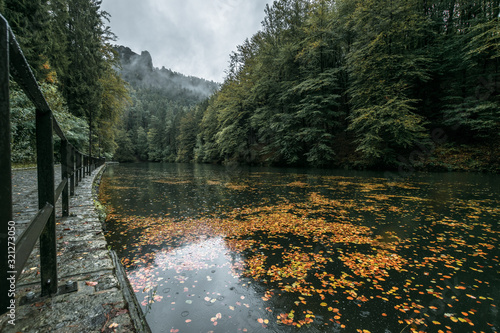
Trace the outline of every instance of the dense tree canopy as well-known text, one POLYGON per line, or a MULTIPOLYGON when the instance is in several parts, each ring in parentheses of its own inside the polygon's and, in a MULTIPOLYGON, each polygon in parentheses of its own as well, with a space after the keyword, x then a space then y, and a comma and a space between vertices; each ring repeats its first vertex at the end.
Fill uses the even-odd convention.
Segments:
MULTIPOLYGON (((262 29, 246 40, 231 54, 225 80, 221 85, 153 67, 151 56, 146 51, 139 55, 124 47, 110 47, 114 36, 105 25, 108 15, 100 10, 100 0, 11 1, 1 0, 0 8, 11 24, 39 81, 47 87, 58 86, 57 93, 51 95, 60 109, 87 123, 73 130, 78 143, 86 134, 91 147, 109 155, 116 150, 115 158, 122 161, 142 160, 217 163, 239 163, 328 167, 395 168, 402 165, 448 168, 458 161, 464 169, 498 169, 500 152, 499 64, 500 58, 500 0, 481 1, 463 0, 430 1, 410 0, 278 0, 266 7, 262 29)), ((14 132, 21 137, 32 130, 24 122, 23 99, 14 93, 15 119, 19 119, 14 132)), ((29 156, 29 142, 23 142, 24 155, 29 156)))
POLYGON ((180 157, 202 162, 237 162, 261 164, 369 167, 395 167, 410 159, 410 163, 447 167, 443 160, 455 152, 463 158, 482 159, 486 167, 499 168, 500 119, 498 86, 499 62, 499 1, 450 0, 446 1, 394 0, 313 0, 279 0, 266 7, 266 16, 261 30, 241 45, 232 55, 226 79, 221 88, 207 103, 184 117, 178 144, 180 157), (446 133, 445 140, 436 140, 432 132, 446 133), (196 143, 193 149, 193 139, 196 135, 196 143))
MULTIPOLYGON (((130 100, 126 84, 114 69, 118 64, 115 53, 110 44, 115 37, 106 26, 108 14, 100 9, 101 1, 97 0, 2 0, 0 4, 1 13, 8 21, 46 97, 62 127, 68 130, 67 135, 77 148, 94 155, 103 154, 111 157, 116 147, 115 136, 120 115, 130 100)), ((17 86, 13 85, 12 93, 13 101, 13 139, 14 143, 13 158, 14 162, 29 162, 35 160, 32 135, 34 126, 34 113, 31 105, 17 86), (23 149, 16 149, 17 145, 23 149)))
POLYGON ((120 130, 116 138, 118 148, 114 157, 120 161, 167 161, 171 162, 180 161, 192 161, 197 137, 199 118, 202 114, 201 107, 194 107, 199 103, 217 90, 218 84, 202 79, 183 75, 164 68, 154 68, 151 56, 148 51, 143 51, 140 55, 123 46, 114 46, 120 58, 120 75, 130 83, 132 102, 123 115, 120 130))

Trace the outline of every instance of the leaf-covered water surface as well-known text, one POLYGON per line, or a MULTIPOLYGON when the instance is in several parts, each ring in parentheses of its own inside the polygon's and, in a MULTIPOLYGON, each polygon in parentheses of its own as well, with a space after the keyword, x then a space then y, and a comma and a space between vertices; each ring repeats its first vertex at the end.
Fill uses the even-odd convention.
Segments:
POLYGON ((498 243, 500 209, 499 176, 444 174, 416 176, 401 183, 390 183, 378 174, 373 173, 255 168, 243 169, 193 165, 134 164, 109 167, 101 184, 100 199, 109 207, 107 239, 122 259, 130 281, 154 332, 496 332, 500 326, 498 310, 500 296, 498 243))

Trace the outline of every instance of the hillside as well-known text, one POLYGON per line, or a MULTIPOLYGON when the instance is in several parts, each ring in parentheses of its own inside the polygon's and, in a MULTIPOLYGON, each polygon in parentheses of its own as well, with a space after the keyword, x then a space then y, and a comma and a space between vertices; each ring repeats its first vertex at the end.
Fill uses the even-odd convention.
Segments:
POLYGON ((148 51, 142 51, 140 55, 125 46, 114 46, 118 53, 121 65, 117 70, 125 81, 129 83, 132 103, 124 113, 122 119, 122 128, 116 138, 117 148, 114 158, 121 162, 144 161, 175 161, 180 147, 178 143, 184 118, 194 110, 198 104, 204 101, 219 89, 219 85, 211 81, 174 72, 164 67, 160 69, 154 67, 152 57, 148 51))
POLYGON ((166 98, 176 100, 179 98, 188 100, 188 104, 193 104, 190 102, 198 102, 213 94, 220 87, 217 83, 200 78, 185 75, 173 71, 164 67, 160 68, 153 67, 153 59, 148 51, 142 51, 140 55, 134 52, 129 48, 125 46, 115 46, 115 49, 118 53, 121 64, 121 68, 118 70, 124 79, 135 89, 159 89, 165 91, 166 98))

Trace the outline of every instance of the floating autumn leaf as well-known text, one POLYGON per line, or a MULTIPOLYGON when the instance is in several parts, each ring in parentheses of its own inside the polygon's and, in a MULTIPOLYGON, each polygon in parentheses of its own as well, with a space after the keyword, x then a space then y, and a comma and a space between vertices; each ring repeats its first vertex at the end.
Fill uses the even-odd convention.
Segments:
MULTIPOLYGON (((186 273, 203 271, 203 281, 217 288, 221 274, 209 273, 217 261, 227 259, 230 274, 243 285, 251 281, 255 287, 241 298, 240 292, 233 296, 246 302, 218 302, 216 294, 196 295, 205 306, 223 307, 233 319, 241 313, 237 307, 250 308, 258 304, 262 311, 252 319, 254 324, 269 324, 263 316, 273 314, 279 324, 303 328, 308 325, 335 325, 336 329, 347 326, 341 322, 354 322, 352 315, 362 313, 374 322, 389 316, 391 321, 384 321, 385 325, 424 326, 432 323, 452 331, 459 330, 457 325, 476 326, 478 331, 487 331, 486 324, 475 318, 472 307, 495 306, 491 291, 498 261, 495 253, 499 232, 483 217, 488 216, 493 222, 500 214, 498 200, 481 201, 473 198, 466 200, 455 194, 452 208, 434 209, 435 201, 421 195, 428 184, 401 182, 393 184, 394 192, 387 191, 387 181, 373 179, 366 181, 355 177, 317 176, 307 179, 287 179, 275 185, 286 191, 276 195, 276 200, 263 200, 262 204, 240 205, 237 195, 250 189, 258 191, 258 184, 240 180, 212 179, 200 183, 230 192, 237 208, 221 205, 215 210, 198 216, 166 215, 123 215, 115 209, 110 215, 118 229, 113 237, 136 241, 123 244, 122 249, 131 256, 122 260, 135 291, 145 307, 155 301, 174 308, 174 299, 161 298, 155 291, 160 282, 158 273, 176 282, 181 292, 192 293, 186 273), (444 305, 434 306, 436 300, 444 305), (367 311, 365 305, 375 310, 367 311), (432 320, 425 317, 432 314, 432 320)), ((169 176, 157 185, 176 186, 186 184, 186 178, 169 176)), ((198 298, 184 299, 177 295, 177 304, 194 304, 198 298)), ((211 319, 214 324, 222 324, 217 315, 211 319)), ((135 191, 140 187, 128 186, 135 191)))

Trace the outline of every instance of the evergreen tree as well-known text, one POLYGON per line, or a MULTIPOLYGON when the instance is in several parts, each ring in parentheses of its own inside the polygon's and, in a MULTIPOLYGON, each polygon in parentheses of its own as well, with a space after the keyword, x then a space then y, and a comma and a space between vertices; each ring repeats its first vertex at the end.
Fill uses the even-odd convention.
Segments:
POLYGON ((315 166, 326 165, 333 160, 336 154, 333 147, 336 134, 342 130, 342 120, 345 116, 345 110, 341 103, 341 97, 344 92, 339 83, 344 64, 343 55, 343 45, 333 27, 338 23, 335 16, 334 7, 330 1, 319 0, 311 3, 310 10, 303 28, 305 37, 302 43, 302 50, 298 53, 297 58, 300 62, 300 67, 303 77, 298 84, 292 88, 294 93, 301 97, 296 106, 295 117, 301 125, 298 135, 302 142, 307 147, 305 155, 308 163, 315 166))
POLYGON ((148 157, 148 151, 149 149, 147 132, 145 130, 141 125, 137 130, 136 135, 137 139, 136 150, 136 156, 138 156, 140 160, 145 161, 147 161, 148 157))
POLYGON ((70 55, 68 52, 68 48, 67 29, 69 20, 69 14, 67 0, 50 0, 49 5, 50 24, 51 32, 51 37, 48 44, 48 52, 47 56, 52 67, 56 72, 60 78, 64 78, 66 76, 70 60, 70 55))
MULTIPOLYGON (((40 85, 49 84, 51 94, 63 100, 72 114, 87 121, 88 135, 88 152, 92 153, 94 146, 93 141, 98 141, 101 148, 111 154, 115 148, 114 135, 120 114, 129 101, 125 83, 113 69, 117 65, 116 57, 109 44, 114 35, 103 25, 109 15, 100 10, 100 0, 46 0, 20 1, 2 0, 2 12, 6 17, 40 85), (60 93, 53 92, 57 84, 64 97, 60 98, 60 93)), ((63 128, 75 120, 64 116, 60 124, 63 128)), ((68 134, 70 140, 73 133, 68 134)))
POLYGON ((38 80, 43 80, 47 73, 47 69, 44 65, 48 63, 49 43, 52 37, 51 30, 51 23, 49 17, 48 5, 49 1, 45 0, 4 0, 4 8, 2 13, 9 23, 23 52, 35 75, 38 80))
POLYGON ((448 127, 450 144, 489 145, 493 157, 499 139, 498 114, 498 1, 447 0, 443 1, 396 0, 369 1, 351 0, 279 0, 266 7, 262 29, 242 44, 231 55, 226 79, 219 89, 206 103, 193 108, 197 100, 185 89, 178 90, 151 85, 146 82, 159 83, 168 70, 156 71, 147 60, 148 75, 135 68, 129 71, 135 86, 134 103, 124 115, 124 126, 138 154, 147 150, 149 160, 161 161, 233 162, 320 166, 397 167, 401 156, 406 156, 417 147, 421 148, 430 142, 428 135, 436 127, 448 127), (452 134, 460 127, 460 136, 452 134))
POLYGON ((179 135, 177 139, 178 143, 178 149, 176 161, 179 162, 192 162, 194 159, 194 150, 196 143, 196 138, 200 121, 199 116, 198 107, 196 107, 187 112, 182 118, 180 122, 179 135))
POLYGON ((352 83, 350 90, 352 109, 350 129, 357 134, 358 151, 362 153, 366 163, 371 164, 394 165, 397 161, 397 154, 417 144, 425 144, 424 118, 417 114, 416 105, 418 101, 412 93, 420 85, 425 83, 429 78, 427 69, 430 59, 421 48, 421 42, 427 28, 426 18, 418 10, 418 1, 411 0, 399 1, 390 0, 378 1, 358 1, 353 17, 353 28, 356 34, 356 40, 348 57, 348 64, 352 83))
POLYGON ((134 146, 131 140, 126 131, 122 130, 118 130, 116 136, 117 149, 114 153, 114 159, 121 162, 135 162, 134 146))
POLYGON ((68 51, 70 62, 67 71, 63 77, 63 90, 71 112, 78 116, 86 118, 89 125, 89 153, 92 153, 93 139, 96 122, 100 117, 103 89, 100 77, 106 69, 105 62, 102 52, 104 30, 103 21, 106 17, 106 13, 100 11, 100 0, 68 0, 68 10, 69 14, 68 31, 68 51))
POLYGON ((108 42, 102 49, 106 60, 104 64, 104 69, 100 75, 99 82, 102 88, 102 92, 99 118, 96 122, 99 150, 99 156, 101 151, 106 152, 106 157, 111 157, 116 149, 115 137, 117 129, 116 124, 120 123, 120 118, 124 110, 129 106, 132 101, 129 93, 127 84, 115 69, 119 64, 117 54, 108 42))

